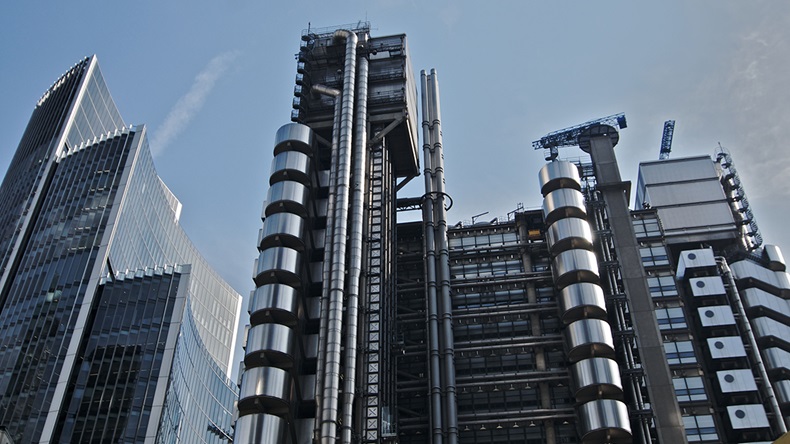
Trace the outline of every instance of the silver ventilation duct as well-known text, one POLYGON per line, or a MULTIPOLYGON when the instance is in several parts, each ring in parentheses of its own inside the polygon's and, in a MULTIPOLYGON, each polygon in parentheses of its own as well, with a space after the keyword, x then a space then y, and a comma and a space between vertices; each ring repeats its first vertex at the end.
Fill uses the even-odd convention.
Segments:
MULTIPOLYGON (((314 84, 313 89, 334 98, 333 128, 330 155, 329 190, 326 215, 328 221, 325 229, 324 242, 324 250, 322 272, 322 291, 320 299, 319 318, 319 331, 317 356, 323 356, 326 344, 329 303, 329 282, 331 274, 333 250, 332 243, 333 225, 329 222, 334 213, 336 191, 335 186, 336 181, 337 157, 339 142, 340 125, 342 112, 342 102, 339 90, 314 84)), ((321 420, 323 412, 324 366, 324 359, 317 359, 316 370, 316 384, 315 389, 316 411, 313 434, 316 439, 321 433, 321 420)))
POLYGON ((350 212, 351 226, 349 241, 349 261, 346 299, 346 335, 345 358, 345 376, 343 390, 341 444, 351 444, 352 420, 355 394, 358 328, 359 290, 361 285, 363 254, 363 229, 365 217, 364 211, 367 177, 367 109, 368 87, 368 59, 364 55, 359 57, 356 111, 356 130, 353 156, 352 197, 350 212))
POLYGON ((340 390, 341 352, 346 264, 346 240, 348 229, 349 196, 350 192, 353 119, 353 108, 355 93, 356 69, 356 52, 358 39, 355 33, 347 30, 337 30, 334 35, 336 39, 345 39, 346 45, 342 100, 342 109, 336 173, 337 181, 334 188, 336 192, 334 210, 332 240, 332 254, 329 287, 329 302, 327 318, 323 397, 320 423, 321 427, 321 442, 325 444, 335 444, 337 436, 339 392, 340 390))

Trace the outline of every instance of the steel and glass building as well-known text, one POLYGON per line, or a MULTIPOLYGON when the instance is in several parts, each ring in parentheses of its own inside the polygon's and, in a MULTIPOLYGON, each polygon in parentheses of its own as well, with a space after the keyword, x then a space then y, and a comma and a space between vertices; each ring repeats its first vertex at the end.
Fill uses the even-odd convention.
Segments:
POLYGON ((148 145, 145 127, 124 124, 101 75, 95 55, 79 62, 58 79, 40 98, 0 188, 0 429, 13 442, 207 442, 228 442, 232 434, 232 415, 237 389, 229 379, 241 298, 207 263, 179 226, 181 204, 157 175, 148 145))
POLYGON ((405 35, 373 37, 367 23, 304 31, 299 52, 291 121, 276 133, 253 275, 255 286, 248 307, 251 323, 246 339, 234 442, 334 443, 598 443, 769 442, 785 432, 790 405, 790 306, 790 280, 779 248, 764 244, 729 154, 643 162, 631 209, 631 183, 621 179, 614 148, 619 140, 618 128, 598 121, 564 134, 567 149, 550 151, 545 165, 524 166, 539 178, 535 209, 520 208, 488 222, 448 224, 447 209, 453 205, 445 187, 440 106, 436 71, 413 77, 405 35), (403 185, 423 175, 422 195, 404 196, 403 185))

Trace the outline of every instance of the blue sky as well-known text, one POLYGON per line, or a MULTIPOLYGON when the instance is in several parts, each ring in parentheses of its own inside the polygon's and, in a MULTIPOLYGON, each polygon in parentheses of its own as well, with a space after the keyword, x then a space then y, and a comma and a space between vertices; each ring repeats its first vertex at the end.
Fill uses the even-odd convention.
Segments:
POLYGON ((624 179, 635 180, 638 161, 657 159, 664 120, 677 120, 672 157, 713 153, 719 142, 732 153, 766 241, 790 250, 790 237, 784 223, 790 216, 786 178, 790 176, 790 88, 790 2, 750 1, 579 2, 370 0, 337 2, 225 1, 157 2, 33 1, 0 4, 0 98, 0 171, 5 171, 38 98, 58 77, 81 58, 96 53, 107 84, 127 124, 147 124, 159 174, 184 205, 182 225, 204 255, 243 296, 249 293, 262 202, 266 193, 274 133, 279 126, 288 122, 300 32, 309 25, 323 27, 368 20, 375 35, 407 33, 415 70, 437 68, 440 81, 447 188, 456 203, 448 215, 451 223, 487 211, 492 217, 510 212, 519 202, 530 208, 541 204, 536 176, 544 157, 531 149, 531 142, 551 131, 619 112, 625 112, 630 126, 622 132, 617 150, 624 179))

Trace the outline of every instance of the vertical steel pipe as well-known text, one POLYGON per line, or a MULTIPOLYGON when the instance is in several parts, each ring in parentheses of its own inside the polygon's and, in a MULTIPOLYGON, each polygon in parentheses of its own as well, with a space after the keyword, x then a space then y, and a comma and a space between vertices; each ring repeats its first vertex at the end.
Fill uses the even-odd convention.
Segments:
POLYGON ((333 36, 337 39, 345 39, 346 44, 342 98, 342 111, 339 141, 336 190, 337 190, 333 221, 332 252, 329 292, 329 303, 327 323, 324 376, 324 386, 322 402, 321 435, 321 442, 325 444, 335 444, 337 435, 341 348, 343 320, 343 306, 346 266, 345 262, 346 250, 346 238, 348 230, 348 219, 352 148, 353 114, 356 74, 356 48, 358 39, 355 33, 347 30, 337 30, 333 36))
POLYGON ((431 155, 432 147, 432 135, 430 121, 430 108, 428 104, 428 86, 426 72, 421 70, 421 90, 422 114, 424 175, 425 185, 425 197, 422 204, 425 241, 425 252, 427 315, 429 350, 430 410, 430 421, 432 433, 432 444, 441 444, 443 437, 441 374, 439 338, 439 330, 436 273, 434 214, 433 206, 435 195, 431 155))
POLYGON ((432 148, 435 191, 437 200, 434 209, 436 216, 435 239, 438 252, 437 265, 440 288, 440 303, 442 326, 443 359, 445 415, 448 444, 454 444, 458 442, 457 407, 454 356, 454 341, 452 323, 452 309, 448 244, 447 237, 447 226, 445 200, 445 184, 443 172, 443 152, 441 126, 441 118, 438 77, 435 69, 431 69, 430 103, 432 107, 432 117, 431 126, 433 147, 432 148))
POLYGON ((349 261, 346 300, 346 327, 345 370, 341 422, 341 444, 351 444, 353 411, 355 394, 358 330, 359 291, 361 283, 363 252, 364 205, 367 180, 367 108, 368 86, 368 58, 364 54, 359 57, 356 109, 356 123, 355 140, 353 156, 352 195, 350 211, 351 226, 349 241, 349 261))
POLYGON ((322 270, 322 293, 320 299, 319 332, 318 350, 316 366, 316 384, 315 389, 316 411, 316 419, 314 423, 314 437, 320 436, 323 413, 324 363, 323 357, 326 343, 329 302, 329 281, 331 273, 332 255, 332 241, 333 226, 331 222, 334 210, 336 173, 337 167, 337 154, 339 142, 340 125, 342 110, 342 102, 340 98, 341 91, 332 88, 328 88, 317 85, 313 87, 316 92, 334 97, 334 109, 332 139, 330 153, 330 172, 328 185, 329 189, 326 215, 327 219, 324 240, 324 250, 322 270))

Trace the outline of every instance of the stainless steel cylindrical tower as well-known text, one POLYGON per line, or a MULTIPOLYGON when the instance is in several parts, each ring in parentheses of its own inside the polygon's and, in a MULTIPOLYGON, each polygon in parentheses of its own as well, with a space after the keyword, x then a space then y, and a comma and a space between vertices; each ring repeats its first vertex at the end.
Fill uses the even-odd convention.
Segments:
POLYGON ((593 251, 592 231, 589 224, 577 166, 567 161, 554 161, 544 165, 539 174, 541 190, 544 197, 543 212, 547 228, 547 242, 552 259, 554 282, 559 292, 560 307, 568 359, 571 363, 571 373, 574 395, 578 404, 579 430, 583 442, 630 442, 632 437, 627 408, 624 402, 623 390, 615 354, 611 328, 608 323, 604 295, 600 282, 597 259, 593 251))
POLYGON ((311 160, 309 154, 312 150, 313 134, 308 126, 292 123, 281 127, 275 138, 274 159, 271 170, 269 190, 263 211, 263 227, 260 231, 258 242, 259 256, 256 262, 253 279, 256 285, 249 303, 250 323, 246 346, 238 407, 239 413, 236 436, 242 442, 283 442, 288 430, 288 413, 298 389, 293 371, 299 339, 296 331, 301 295, 306 230, 311 180, 311 160))

